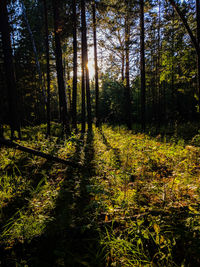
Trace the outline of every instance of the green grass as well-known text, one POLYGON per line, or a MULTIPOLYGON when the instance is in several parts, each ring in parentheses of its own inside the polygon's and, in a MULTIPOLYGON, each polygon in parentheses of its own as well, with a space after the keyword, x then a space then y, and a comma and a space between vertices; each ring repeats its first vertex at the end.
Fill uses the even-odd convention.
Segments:
POLYGON ((74 135, 65 141, 58 138, 60 129, 55 123, 53 128, 54 137, 45 140, 45 126, 24 129, 22 145, 32 148, 83 164, 84 169, 78 170, 55 163, 11 149, 1 148, 0 169, 0 201, 1 205, 0 222, 1 227, 0 234, 0 261, 3 266, 132 266, 198 266, 200 262, 200 161, 200 149, 198 145, 198 134, 185 142, 182 138, 178 139, 178 135, 169 142, 159 136, 153 137, 149 135, 129 131, 122 127, 112 127, 104 125, 99 129, 93 127, 93 134, 74 135))

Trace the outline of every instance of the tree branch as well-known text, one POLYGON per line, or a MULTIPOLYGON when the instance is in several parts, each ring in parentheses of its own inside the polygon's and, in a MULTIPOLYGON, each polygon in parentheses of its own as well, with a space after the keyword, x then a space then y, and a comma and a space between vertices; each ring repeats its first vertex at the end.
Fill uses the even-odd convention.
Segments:
POLYGON ((9 140, 4 139, 0 138, 0 145, 2 145, 7 147, 14 148, 21 151, 37 156, 47 159, 47 160, 57 162, 63 164, 68 165, 75 168, 82 168, 83 166, 81 164, 77 163, 67 160, 62 159, 39 151, 22 146, 16 143, 9 140))
POLYGON ((198 55, 200 53, 198 43, 194 35, 193 34, 191 29, 187 21, 179 7, 174 0, 168 0, 171 4, 179 16, 184 25, 184 26, 186 29, 188 33, 195 48, 198 55))

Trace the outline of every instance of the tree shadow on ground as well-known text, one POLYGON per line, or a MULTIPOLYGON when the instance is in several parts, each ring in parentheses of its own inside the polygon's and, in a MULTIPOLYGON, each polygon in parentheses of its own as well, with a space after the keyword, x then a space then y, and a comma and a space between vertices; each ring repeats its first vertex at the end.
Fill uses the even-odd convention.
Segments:
MULTIPOLYGON (((31 196, 31 192, 37 187, 44 175, 44 172, 47 172, 52 166, 52 162, 46 161, 41 161, 40 159, 40 164, 37 163, 31 164, 31 160, 35 160, 36 156, 27 156, 27 153, 22 153, 21 157, 16 159, 14 155, 12 159, 11 158, 11 162, 3 171, 0 167, 0 174, 6 173, 6 175, 12 176, 14 181, 14 176, 27 177, 24 183, 28 182, 27 183, 27 187, 22 191, 18 192, 15 196, 10 198, 1 206, 0 207, 1 211, 0 218, 0 234, 4 226, 9 222, 10 218, 14 216, 16 212, 23 208, 26 209, 28 201, 31 196)), ((53 147, 49 152, 50 154, 54 154, 58 153, 58 147, 53 147)))
POLYGON ((102 138, 103 142, 106 146, 108 150, 112 150, 116 161, 116 165, 120 166, 118 167, 122 166, 122 162, 120 156, 120 150, 117 148, 112 147, 108 140, 103 132, 102 128, 99 128, 98 131, 102 138))
POLYGON ((7 257, 3 263, 3 266, 16 266, 16 262, 26 264, 18 266, 35 266, 39 267, 66 266, 74 267, 85 266, 105 266, 104 260, 99 243, 99 234, 97 228, 97 224, 95 220, 95 212, 90 195, 88 191, 88 188, 92 182, 92 179, 95 174, 95 165, 93 161, 94 157, 93 133, 89 131, 86 135, 82 135, 76 145, 76 150, 72 159, 83 163, 83 168, 79 169, 75 169, 68 166, 64 175, 64 181, 60 190, 56 201, 55 208, 52 212, 51 216, 52 220, 47 224, 44 233, 40 236, 36 237, 29 242, 19 243, 12 249, 14 250, 10 260, 7 257))

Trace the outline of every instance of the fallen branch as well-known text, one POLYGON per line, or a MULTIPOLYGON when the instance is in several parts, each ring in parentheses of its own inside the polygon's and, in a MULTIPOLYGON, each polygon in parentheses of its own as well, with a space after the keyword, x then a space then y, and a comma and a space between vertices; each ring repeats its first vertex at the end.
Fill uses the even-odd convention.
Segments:
POLYGON ((17 143, 13 142, 12 141, 0 138, 0 145, 1 145, 17 149, 18 150, 29 153, 30 154, 38 156, 46 159, 52 161, 67 165, 68 165, 75 168, 79 168, 84 167, 81 164, 77 163, 67 160, 62 159, 39 151, 22 146, 17 143))

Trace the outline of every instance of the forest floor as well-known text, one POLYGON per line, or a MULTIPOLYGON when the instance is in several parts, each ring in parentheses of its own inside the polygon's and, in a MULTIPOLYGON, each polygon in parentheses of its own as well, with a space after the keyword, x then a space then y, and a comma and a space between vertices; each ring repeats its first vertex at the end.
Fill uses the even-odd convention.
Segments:
POLYGON ((88 266, 92 267, 105 266, 200 266, 200 147, 195 145, 200 144, 200 135, 187 142, 177 137, 168 141, 160 135, 155 137, 145 134, 131 132, 122 127, 112 127, 105 125, 98 129, 94 127, 92 133, 72 135, 68 140, 59 139, 60 131, 57 125, 53 123, 52 130, 54 137, 45 140, 45 126, 23 129, 23 140, 19 144, 65 159, 82 164, 83 168, 75 168, 56 163, 10 148, 1 147, 0 166, 0 266, 13 266, 44 267, 65 266, 69 267, 88 266))

